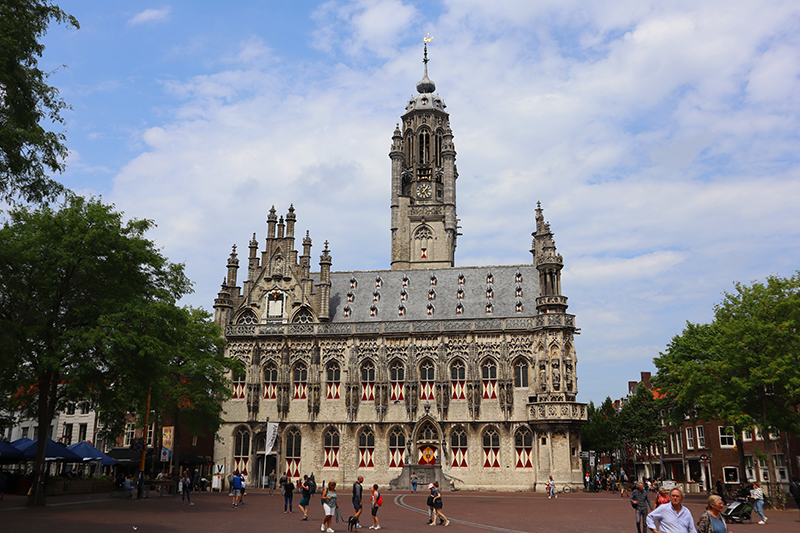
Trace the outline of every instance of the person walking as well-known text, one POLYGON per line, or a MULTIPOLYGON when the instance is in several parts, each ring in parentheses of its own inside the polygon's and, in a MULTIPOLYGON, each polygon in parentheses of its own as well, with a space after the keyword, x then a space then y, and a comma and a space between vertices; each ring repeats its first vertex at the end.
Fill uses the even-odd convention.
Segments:
POLYGON ((269 475, 268 473, 268 493, 269 495, 273 495, 277 480, 277 478, 274 468, 269 475))
POLYGON ((671 503, 660 506, 647 515, 646 522, 647 527, 654 533, 697 533, 691 513, 686 507, 682 506, 683 494, 679 488, 673 488, 669 494, 671 503), (658 521, 658 527, 655 525, 658 521))
POLYGON ((337 495, 335 491, 336 486, 336 482, 330 482, 323 492, 321 498, 323 504, 324 516, 323 522, 321 527, 321 531, 329 533, 334 533, 334 531, 331 527, 332 520, 337 508, 337 495))
POLYGON ((232 488, 231 493, 233 498, 232 505, 233 508, 238 508, 241 497, 242 485, 242 478, 238 469, 234 473, 234 474, 231 480, 231 486, 232 488))
POLYGON ((289 513, 293 513, 292 508, 294 485, 290 478, 290 474, 288 471, 285 477, 287 479, 282 488, 284 499, 284 514, 289 513))
POLYGON ((444 521, 444 526, 449 526, 450 522, 442 511, 443 504, 442 500, 442 496, 438 481, 434 481, 431 493, 433 497, 433 504, 434 514, 433 521, 428 525, 437 526, 437 519, 444 521))
POLYGON ((646 533, 646 519, 647 513, 651 511, 651 506, 649 501, 649 497, 644 487, 643 483, 639 482, 632 494, 631 503, 634 507, 637 533, 646 533))
POLYGON ((310 488, 308 482, 308 475, 304 475, 300 486, 301 492, 301 499, 298 505, 303 514, 302 522, 308 520, 308 507, 310 500, 310 488))
POLYGON ((415 493, 417 492, 418 481, 418 477, 414 471, 412 471, 410 478, 412 488, 412 492, 415 493))
POLYGON ((716 493, 722 500, 727 506, 727 502, 725 496, 725 490, 724 486, 723 479, 722 477, 719 477, 716 483, 715 488, 716 493))
POLYGON ((548 495, 548 499, 550 499, 554 497, 557 498, 557 496, 555 492, 555 483, 553 479, 552 474, 548 479, 546 488, 548 495))
POLYGON ((356 528, 362 527, 358 523, 361 514, 363 510, 362 500, 363 494, 363 488, 362 484, 363 480, 363 476, 358 476, 357 481, 353 483, 352 497, 352 501, 354 509, 354 513, 353 518, 356 523, 356 528))
POLYGON ((727 533, 728 531, 724 517, 721 514, 725 506, 724 500, 718 495, 715 494, 708 497, 706 509, 700 518, 697 524, 697 533, 727 533))
POLYGON ((369 529, 380 530, 381 528, 377 515, 379 509, 382 504, 382 498, 378 489, 378 485, 374 484, 372 489, 371 504, 371 512, 373 524, 369 529))
POLYGON ((665 504, 670 502, 669 496, 667 492, 666 488, 662 487, 656 497, 655 507, 665 504))
POLYGON ((764 514, 763 510, 764 506, 764 494, 758 482, 753 482, 753 488, 751 491, 751 496, 754 500, 754 509, 761 519, 758 523, 764 525, 768 519, 764 514))
POLYGON ((193 506, 194 504, 191 500, 190 496, 192 489, 192 479, 189 471, 187 470, 183 474, 182 499, 183 504, 185 504, 184 497, 190 506, 193 506))

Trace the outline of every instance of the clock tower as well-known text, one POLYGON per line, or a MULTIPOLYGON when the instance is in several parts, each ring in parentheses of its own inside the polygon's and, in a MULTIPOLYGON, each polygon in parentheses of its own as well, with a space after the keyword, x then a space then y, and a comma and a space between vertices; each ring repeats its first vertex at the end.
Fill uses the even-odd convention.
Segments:
POLYGON ((424 76, 416 85, 418 94, 410 99, 392 138, 392 146, 389 156, 392 162, 391 200, 392 270, 412 270, 453 267, 457 234, 456 201, 456 153, 445 104, 441 97, 434 93, 436 86, 428 76, 427 44, 431 39, 426 36, 424 52, 424 76))

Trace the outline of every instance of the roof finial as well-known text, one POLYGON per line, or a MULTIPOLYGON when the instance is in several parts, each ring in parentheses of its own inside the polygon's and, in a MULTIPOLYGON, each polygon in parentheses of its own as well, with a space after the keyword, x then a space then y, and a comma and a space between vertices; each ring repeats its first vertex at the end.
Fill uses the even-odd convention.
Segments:
POLYGON ((423 59, 424 67, 424 75, 422 80, 416 84, 418 92, 422 94, 427 93, 433 93, 435 90, 435 83, 428 78, 427 64, 429 60, 427 56, 427 44, 432 41, 433 38, 428 33, 423 37, 424 47, 424 55, 423 59))

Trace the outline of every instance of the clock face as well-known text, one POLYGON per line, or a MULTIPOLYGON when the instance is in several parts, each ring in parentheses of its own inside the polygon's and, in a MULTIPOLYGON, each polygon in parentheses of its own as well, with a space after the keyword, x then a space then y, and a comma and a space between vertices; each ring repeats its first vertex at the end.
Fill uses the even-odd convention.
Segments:
POLYGON ((416 186, 416 193, 418 198, 427 199, 431 197, 432 191, 431 185, 427 183, 421 183, 416 186))

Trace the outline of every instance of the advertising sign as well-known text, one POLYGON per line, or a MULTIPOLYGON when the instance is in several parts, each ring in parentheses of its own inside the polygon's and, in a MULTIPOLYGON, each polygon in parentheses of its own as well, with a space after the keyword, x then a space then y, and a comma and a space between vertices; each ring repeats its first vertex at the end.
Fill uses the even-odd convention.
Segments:
POLYGON ((166 426, 162 428, 162 439, 161 458, 161 462, 169 462, 173 449, 173 444, 174 426, 166 426))

